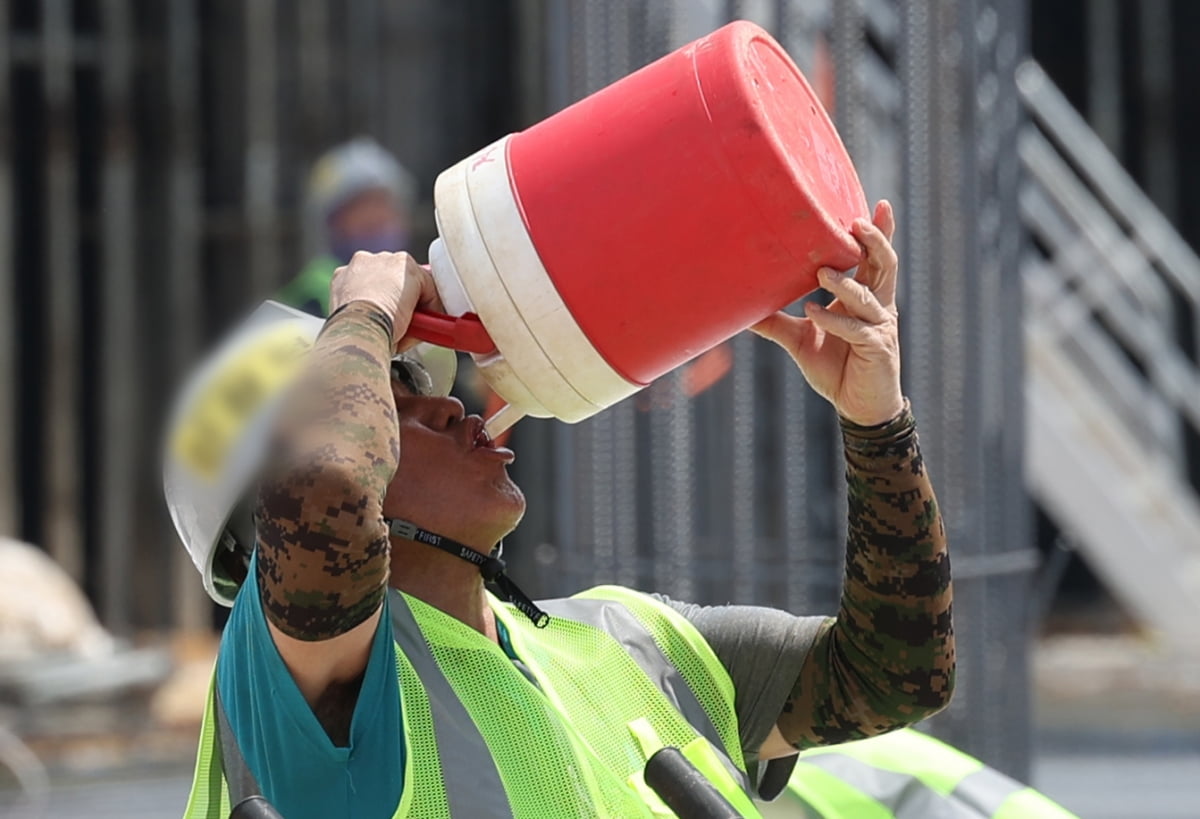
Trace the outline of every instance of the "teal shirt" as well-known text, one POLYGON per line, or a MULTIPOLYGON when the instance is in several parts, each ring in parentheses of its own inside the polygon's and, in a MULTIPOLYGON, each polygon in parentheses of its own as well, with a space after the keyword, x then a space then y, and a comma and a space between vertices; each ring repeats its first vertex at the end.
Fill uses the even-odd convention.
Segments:
POLYGON ((403 789, 404 746, 399 684, 391 623, 385 598, 383 615, 373 640, 346 747, 336 747, 317 720, 283 662, 269 633, 256 582, 256 565, 252 562, 248 581, 241 588, 224 631, 217 662, 217 685, 237 742, 264 795, 286 819, 328 819, 332 817, 392 817, 403 789))

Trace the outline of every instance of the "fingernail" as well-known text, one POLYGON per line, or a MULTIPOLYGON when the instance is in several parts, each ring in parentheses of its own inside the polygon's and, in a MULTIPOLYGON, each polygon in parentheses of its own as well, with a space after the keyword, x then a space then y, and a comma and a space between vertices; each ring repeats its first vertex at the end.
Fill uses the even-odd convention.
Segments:
POLYGON ((842 278, 842 274, 840 272, 828 267, 821 267, 818 272, 819 275, 833 282, 837 282, 842 278))

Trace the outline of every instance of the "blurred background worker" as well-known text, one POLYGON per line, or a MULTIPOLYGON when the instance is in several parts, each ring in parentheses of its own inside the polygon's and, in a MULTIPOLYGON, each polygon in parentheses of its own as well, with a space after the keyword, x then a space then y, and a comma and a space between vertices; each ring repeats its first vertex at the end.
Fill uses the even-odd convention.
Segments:
POLYGON ((331 148, 315 162, 309 176, 306 193, 306 249, 309 259, 302 272, 280 290, 277 299, 286 304, 319 317, 327 316, 330 282, 337 267, 347 263, 356 251, 378 252, 407 250, 410 242, 412 219, 417 194, 416 181, 394 156, 369 137, 360 137, 331 148))

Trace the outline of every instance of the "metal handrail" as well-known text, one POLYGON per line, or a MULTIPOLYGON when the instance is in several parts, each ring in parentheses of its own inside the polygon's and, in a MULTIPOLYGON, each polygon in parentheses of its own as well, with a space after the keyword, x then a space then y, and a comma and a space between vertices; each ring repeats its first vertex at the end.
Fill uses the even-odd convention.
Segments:
POLYGON ((1051 251, 1051 260, 1034 264, 1035 273, 1026 276, 1031 297, 1025 323, 1039 329, 1038 339, 1061 346, 1074 361, 1093 375, 1092 386, 1107 396, 1132 436, 1157 450, 1156 455, 1182 467, 1186 457, 1181 435, 1184 423, 1200 431, 1200 369, 1176 334, 1176 308, 1182 303, 1200 316, 1200 259, 1164 218, 1036 63, 1026 62, 1017 71, 1017 84, 1032 123, 1021 136, 1018 151, 1027 179, 1020 196, 1021 215, 1034 237, 1051 251))
POLYGON ((1018 67, 1016 74, 1018 92, 1034 122, 1050 133, 1078 159, 1077 171, 1090 185, 1107 208, 1128 225, 1131 236, 1148 259, 1159 263, 1163 273, 1194 306, 1200 306, 1200 258, 1150 200, 1036 62, 1029 60, 1018 67))

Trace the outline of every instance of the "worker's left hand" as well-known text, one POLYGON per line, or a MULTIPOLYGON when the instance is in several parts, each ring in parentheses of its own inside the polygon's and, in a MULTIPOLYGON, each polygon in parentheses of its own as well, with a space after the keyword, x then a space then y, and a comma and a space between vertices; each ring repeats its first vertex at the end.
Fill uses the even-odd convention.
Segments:
POLYGON ((779 344, 793 356, 811 387, 832 403, 843 418, 860 425, 871 426, 886 422, 900 414, 904 405, 901 388, 898 323, 895 299, 898 258, 890 242, 895 225, 892 207, 885 199, 876 205, 873 225, 864 219, 855 220, 850 231, 863 247, 865 257, 858 267, 856 278, 824 267, 818 272, 820 285, 837 298, 828 308, 811 302, 805 304, 806 317, 795 317, 781 311, 750 328, 756 333, 779 344))

